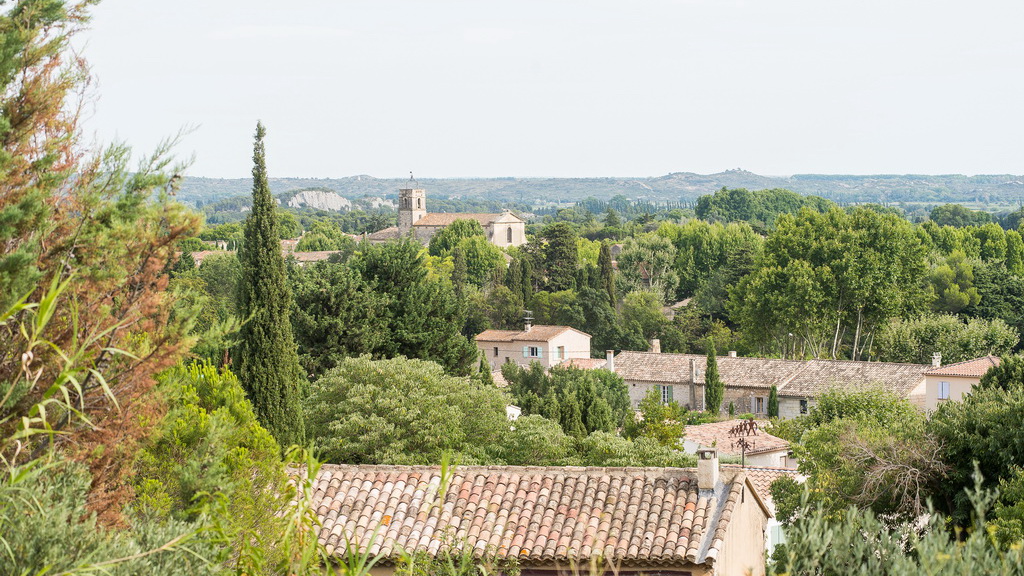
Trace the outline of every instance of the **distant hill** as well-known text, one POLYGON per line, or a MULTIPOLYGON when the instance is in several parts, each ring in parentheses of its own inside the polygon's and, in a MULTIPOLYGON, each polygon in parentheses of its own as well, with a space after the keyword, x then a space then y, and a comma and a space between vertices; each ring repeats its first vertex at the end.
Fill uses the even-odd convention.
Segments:
MULTIPOLYGON (((694 201, 700 196, 726 187, 752 189, 784 188, 803 194, 818 195, 840 203, 878 202, 883 203, 943 203, 950 202, 1000 206, 1017 206, 1024 197, 1024 176, 1008 175, 826 175, 804 174, 783 177, 763 176, 741 170, 732 170, 715 174, 675 173, 659 177, 633 178, 469 178, 419 179, 416 185, 427 190, 429 196, 526 202, 539 207, 553 203, 573 202, 589 197, 606 200, 620 194, 634 200, 667 201, 694 201)), ((331 179, 299 178, 271 178, 269 182, 273 194, 281 194, 304 189, 332 191, 349 200, 365 197, 395 197, 400 187, 408 187, 408 179, 383 179, 365 175, 331 179)), ((230 197, 250 194, 251 179, 224 179, 186 177, 178 197, 189 205, 200 206, 230 197)))

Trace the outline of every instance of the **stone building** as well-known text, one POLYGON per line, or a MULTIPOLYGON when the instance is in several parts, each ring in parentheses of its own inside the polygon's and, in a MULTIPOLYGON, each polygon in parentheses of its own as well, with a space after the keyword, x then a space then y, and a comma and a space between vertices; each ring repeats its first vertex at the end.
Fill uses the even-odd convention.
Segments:
POLYGON ((372 242, 382 242, 409 235, 426 244, 434 234, 457 220, 474 220, 480 223, 488 240, 499 247, 518 246, 526 243, 525 222, 507 210, 497 214, 459 213, 428 213, 426 206, 426 197, 424 189, 407 188, 399 190, 398 217, 398 226, 385 229, 366 236, 372 242))
POLYGON ((533 362, 538 362, 546 369, 568 360, 577 359, 582 360, 590 358, 590 335, 567 326, 533 325, 527 318, 523 330, 498 330, 490 329, 476 335, 477 348, 490 365, 493 372, 499 370, 504 363, 512 362, 526 368, 533 362))

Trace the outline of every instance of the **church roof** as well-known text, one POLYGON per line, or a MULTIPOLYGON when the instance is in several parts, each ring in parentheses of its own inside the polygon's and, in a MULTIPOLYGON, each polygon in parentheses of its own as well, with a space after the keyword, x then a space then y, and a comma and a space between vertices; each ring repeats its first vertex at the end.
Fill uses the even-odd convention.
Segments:
POLYGON ((509 212, 493 214, 459 213, 429 213, 424 216, 415 222, 412 226, 447 226, 458 220, 477 220, 483 227, 495 222, 519 222, 523 221, 509 212))

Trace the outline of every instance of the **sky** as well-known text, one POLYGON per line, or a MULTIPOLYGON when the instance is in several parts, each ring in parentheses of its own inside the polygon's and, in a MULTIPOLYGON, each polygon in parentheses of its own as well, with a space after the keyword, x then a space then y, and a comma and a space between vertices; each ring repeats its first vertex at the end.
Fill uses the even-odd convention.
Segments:
POLYGON ((188 175, 231 178, 249 176, 256 120, 267 125, 267 165, 271 177, 339 177, 363 174, 382 177, 522 177, 658 176, 674 172, 712 173, 739 168, 766 175, 914 173, 921 174, 1024 174, 1024 2, 1017 0, 353 0, 104 0, 94 11, 90 27, 76 42, 96 77, 84 130, 99 142, 123 140, 143 152, 183 129, 191 129, 176 148, 179 157, 195 156, 188 175))

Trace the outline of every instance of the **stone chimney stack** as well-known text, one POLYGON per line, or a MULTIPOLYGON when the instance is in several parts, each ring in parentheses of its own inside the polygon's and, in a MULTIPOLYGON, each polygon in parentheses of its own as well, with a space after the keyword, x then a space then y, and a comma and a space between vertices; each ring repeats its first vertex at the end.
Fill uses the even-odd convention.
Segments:
POLYGON ((529 332, 532 328, 532 323, 534 318, 532 316, 532 312, 528 310, 524 310, 524 332, 529 332))
POLYGON ((655 338, 650 340, 650 352, 658 354, 662 353, 661 352, 660 339, 655 338))
POLYGON ((719 479, 719 462, 717 450, 712 447, 707 449, 699 449, 697 452, 698 463, 697 474, 697 484, 699 490, 714 490, 718 483, 719 479))
POLYGON ((737 351, 733 350, 729 350, 731 351, 728 351, 728 357, 732 358, 736 358, 737 356, 737 351))
POLYGON ((942 356, 941 352, 935 352, 932 356, 932 367, 937 368, 941 367, 942 363, 942 356))
POLYGON ((606 350, 606 364, 605 368, 611 372, 615 372, 614 357, 614 350, 606 350))

